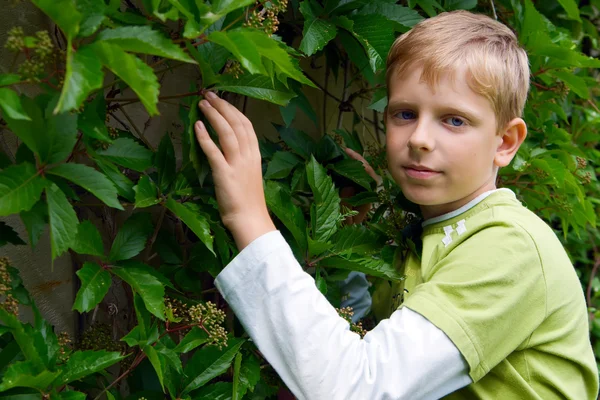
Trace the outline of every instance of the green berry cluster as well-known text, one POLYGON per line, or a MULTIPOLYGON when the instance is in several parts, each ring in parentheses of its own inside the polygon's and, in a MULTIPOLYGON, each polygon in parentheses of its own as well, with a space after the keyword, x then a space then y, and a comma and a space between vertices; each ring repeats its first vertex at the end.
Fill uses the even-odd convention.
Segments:
POLYGON ((367 156, 367 160, 376 172, 377 171, 387 170, 387 159, 386 155, 385 148, 372 144, 368 144, 366 147, 365 152, 367 156))
POLYGON ((60 347, 59 349, 58 360, 59 363, 65 363, 68 359, 69 355, 71 351, 71 344, 72 342, 67 332, 61 332, 58 336, 58 343, 60 347))
POLYGON ((360 335, 361 338, 365 336, 367 332, 363 327, 361 322, 356 323, 356 324, 352 322, 352 317, 354 314, 353 307, 344 307, 342 308, 336 308, 338 315, 347 321, 350 325, 350 330, 360 335))
POLYGON ((35 36, 25 36, 24 31, 22 27, 14 27, 9 31, 5 46, 8 50, 19 53, 24 51, 26 58, 19 67, 18 71, 20 75, 35 82, 39 82, 39 78, 44 72, 47 66, 52 60, 55 53, 55 48, 48 31, 40 31, 36 32, 35 36))
POLYGON ((100 323, 96 323, 89 327, 83 334, 78 346, 79 350, 93 350, 122 351, 122 344, 114 340, 112 336, 111 328, 108 324, 100 323))
POLYGON ((2 257, 0 260, 0 296, 5 296, 4 302, 0 304, 0 307, 12 314, 16 316, 18 315, 18 301, 14 298, 10 292, 12 279, 8 270, 9 262, 8 258, 2 257))
POLYGON ((591 183, 592 179, 592 173, 588 171, 585 172, 578 175, 581 183, 585 185, 591 183))
POLYGON ((209 340, 207 344, 216 346, 220 349, 225 346, 227 346, 227 333, 222 325, 225 320, 225 313, 217 308, 215 304, 211 302, 207 302, 204 304, 198 304, 189 308, 188 314, 191 321, 200 325, 203 326, 209 335, 209 340))
MULTIPOLYGON (((263 30, 270 36, 278 30, 280 22, 279 23, 278 14, 286 11, 288 4, 288 0, 268 0, 270 1, 263 2, 261 11, 253 10, 250 14, 244 24, 247 27, 251 27, 263 30)), ((256 6, 261 6, 261 2, 256 6)))
POLYGON ((244 71, 239 62, 235 61, 233 61, 225 68, 225 73, 233 75, 237 80, 244 72, 244 71))
POLYGON ((587 161, 586 159, 579 156, 576 157, 577 164, 577 168, 579 169, 583 169, 587 167, 587 161))

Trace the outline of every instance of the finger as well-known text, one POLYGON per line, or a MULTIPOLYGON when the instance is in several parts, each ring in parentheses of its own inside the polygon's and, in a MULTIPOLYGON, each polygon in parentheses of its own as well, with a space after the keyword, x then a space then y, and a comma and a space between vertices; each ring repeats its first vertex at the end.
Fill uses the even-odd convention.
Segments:
POLYGON ((210 165, 213 170, 217 169, 222 166, 227 164, 226 160, 221 151, 211 138, 205 126, 201 121, 197 121, 194 126, 195 134, 199 144, 207 157, 210 165))
POLYGON ((248 135, 245 127, 240 117, 244 115, 234 106, 230 103, 218 97, 214 92, 208 91, 206 94, 206 98, 213 107, 222 115, 232 128, 238 142, 240 150, 245 151, 247 150, 248 135))
POLYGON ((239 155, 239 145, 235 133, 230 125, 217 109, 213 107, 207 100, 201 100, 199 103, 199 107, 217 133, 219 138, 219 141, 223 149, 223 153, 226 159, 229 160, 239 155))
POLYGON ((242 122, 246 128, 246 131, 248 135, 248 144, 250 151, 256 151, 259 149, 258 140, 252 124, 248 118, 243 114, 241 114, 241 118, 242 122))

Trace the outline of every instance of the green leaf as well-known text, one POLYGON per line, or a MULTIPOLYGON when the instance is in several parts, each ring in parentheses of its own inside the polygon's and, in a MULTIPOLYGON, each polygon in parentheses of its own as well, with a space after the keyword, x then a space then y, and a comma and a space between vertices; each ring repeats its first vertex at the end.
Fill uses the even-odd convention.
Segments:
POLYGON ((159 177, 158 178, 159 186, 162 193, 167 193, 172 182, 175 181, 176 171, 176 164, 174 148, 169 134, 165 134, 161 140, 157 153, 155 162, 159 177))
POLYGON ((44 392, 48 386, 60 375, 60 371, 56 372, 52 372, 47 370, 40 370, 30 361, 22 361, 9 365, 0 384, 0 391, 4 391, 16 387, 24 387, 33 388, 44 392))
POLYGON ((85 220, 78 225, 77 234, 71 246, 74 251, 79 254, 86 254, 104 258, 104 248, 102 238, 95 225, 90 220, 85 220))
POLYGON ((214 255, 213 244, 214 239, 210 232, 210 225, 208 220, 202 215, 196 212, 187 205, 189 204, 182 204, 169 197, 166 203, 166 207, 193 231, 196 235, 214 255))
POLYGON ((362 256, 344 257, 333 256, 324 259, 320 261, 319 265, 323 267, 338 268, 353 271, 357 271, 380 278, 392 280, 399 280, 403 279, 402 275, 388 262, 384 259, 371 256, 364 257, 362 256))
POLYGON ((379 112, 384 112, 385 108, 386 107, 388 103, 387 92, 385 88, 380 88, 374 92, 373 99, 372 97, 371 104, 367 107, 370 109, 375 110, 379 112))
POLYGON ((60 384, 66 384, 103 370, 118 362, 126 357, 117 352, 109 352, 102 350, 100 351, 77 351, 72 354, 63 368, 63 373, 59 380, 60 384))
POLYGON ((567 15, 570 19, 581 22, 580 14, 578 4, 579 3, 574 0, 558 0, 558 2, 564 9, 567 13, 567 15))
POLYGON ((24 110, 19 97, 13 90, 6 88, 0 88, 0 108, 3 112, 5 116, 17 120, 23 120, 30 121, 31 119, 24 110))
POLYGON ((105 177, 105 175, 92 168, 82 164, 66 163, 57 166, 51 169, 47 170, 47 173, 63 177, 80 186, 93 194, 104 203, 108 206, 121 210, 124 210, 117 198, 117 192, 115 187, 111 181, 105 177))
POLYGON ((184 371, 185 375, 191 378, 184 387, 183 394, 186 394, 194 390, 199 388, 212 379, 226 371, 232 363, 233 359, 238 352, 245 340, 234 338, 229 338, 227 347, 220 350, 215 347, 204 347, 195 353, 191 360, 187 364, 184 371))
POLYGON ((160 384, 164 393, 164 376, 163 372, 165 368, 164 362, 158 354, 154 347, 148 345, 144 345, 142 349, 148 358, 154 369, 157 375, 160 384))
POLYGON ((260 74, 264 75, 267 73, 262 63, 260 54, 255 47, 251 37, 248 37, 243 33, 247 31, 241 31, 213 31, 206 39, 221 46, 229 50, 245 69, 252 74, 260 74))
POLYGON ((273 80, 267 76, 243 74, 237 79, 230 75, 222 75, 213 89, 223 91, 236 93, 277 104, 278 105, 285 106, 296 94, 290 91, 279 82, 273 80))
POLYGON ((316 150, 316 144, 312 138, 307 134, 305 132, 276 125, 275 126, 281 138, 292 151, 302 157, 303 159, 308 160, 316 150))
POLYGON ((54 102, 50 102, 46 111, 46 123, 45 127, 46 131, 38 133, 38 139, 40 144, 39 151, 40 160, 47 164, 53 164, 65 160, 72 152, 77 141, 77 123, 78 115, 73 113, 64 113, 56 115, 50 113, 54 102))
POLYGON ((201 186, 202 186, 207 175, 210 172, 208 162, 196 138, 194 128, 195 122, 199 119, 197 106, 199 98, 195 98, 191 103, 190 109, 188 113, 183 115, 183 120, 187 117, 186 126, 186 130, 182 145, 183 163, 187 165, 187 161, 191 161, 193 167, 196 172, 196 176, 201 186))
POLYGON ((50 230, 51 251, 53 260, 59 256, 71 246, 75 238, 77 232, 78 218, 72 206, 67 199, 64 193, 54 183, 50 183, 46 188, 46 199, 48 206, 48 211, 50 230))
POLYGON ((349 254, 353 253, 365 255, 374 253, 380 250, 385 243, 385 237, 383 237, 374 231, 364 226, 356 225, 343 227, 331 238, 334 245, 332 251, 339 254, 349 254))
POLYGON ((87 396, 86 394, 82 392, 72 391, 62 391, 64 392, 59 392, 57 396, 55 397, 53 396, 49 399, 53 400, 57 399, 64 400, 84 400, 88 397, 87 396))
POLYGON ((114 240, 112 246, 109 256, 109 260, 113 262, 121 260, 126 260, 136 256, 144 249, 147 240, 153 230, 152 223, 148 213, 139 213, 131 216, 122 226, 114 240))
POLYGON ((195 400, 231 400, 232 396, 233 384, 230 382, 216 382, 216 383, 206 386, 195 392, 194 397, 195 400))
POLYGON ((476 7, 477 5, 477 0, 446 0, 444 4, 445 6, 445 10, 448 11, 463 9, 466 10, 470 10, 476 7))
POLYGON ((371 190, 371 185, 374 181, 372 177, 365 171, 364 165, 360 161, 353 159, 344 159, 330 166, 335 172, 349 179, 358 184, 367 190, 371 190))
POLYGON ((148 112, 150 116, 159 114, 157 107, 159 88, 158 80, 152 68, 136 57, 127 53, 117 45, 112 44, 100 41, 91 44, 95 53, 104 65, 131 87, 131 88, 139 97, 148 112))
POLYGON ((81 105, 91 92, 101 88, 104 76, 101 63, 96 56, 92 46, 82 46, 75 51, 69 43, 67 50, 67 58, 65 78, 60 98, 54 110, 54 113, 61 113, 76 109, 81 105))
POLYGON ((245 7, 254 4, 254 0, 217 0, 213 2, 212 13, 219 15, 219 19, 229 13, 237 9, 245 7))
POLYGON ((135 197, 135 193, 133 189, 134 184, 131 180, 121 173, 117 167, 113 164, 107 161, 101 160, 97 158, 93 158, 96 164, 104 173, 106 177, 112 181, 116 188, 118 194, 126 199, 131 202, 134 202, 135 197))
POLYGON ((86 37, 94 34, 106 19, 105 14, 108 11, 104 1, 88 0, 77 0, 76 3, 78 11, 82 14, 82 18, 79 35, 81 37, 86 37))
POLYGON ((239 400, 240 398, 239 394, 240 388, 240 373, 242 358, 242 353, 238 353, 235 358, 233 376, 232 400, 239 400))
POLYGON ((98 151, 97 154, 102 157, 124 167, 140 172, 143 172, 152 166, 152 161, 153 153, 133 140, 128 138, 119 138, 110 146, 105 150, 98 151))
POLYGON ((22 245, 26 244, 18 235, 11 226, 7 225, 4 221, 0 221, 0 246, 10 243, 16 245, 22 245))
POLYGON ((109 135, 106 124, 106 106, 103 94, 99 94, 94 97, 92 101, 85 104, 84 111, 79 115, 78 122, 78 129, 87 137, 109 143, 113 142, 109 135))
MULTIPOLYGON (((423 20, 423 17, 415 10, 399 5, 393 3, 395 2, 377 1, 371 1, 357 12, 359 14, 363 15, 370 14, 378 14, 389 20, 399 24, 405 27, 411 28, 419 22, 423 20)), ((465 0, 468 1, 472 0, 465 0)))
POLYGON ((68 39, 75 37, 79 31, 79 24, 83 16, 77 11, 74 0, 33 0, 31 1, 54 21, 66 35, 68 39))
POLYGON ((198 327, 194 326, 186 335, 180 342, 177 346, 173 351, 177 353, 186 353, 202 345, 208 341, 208 336, 206 332, 198 327))
POLYGON ((21 211, 21 218, 29 236, 29 244, 33 250, 34 249, 46 227, 46 223, 48 222, 48 207, 45 202, 40 200, 28 211, 21 211))
POLYGON ((0 87, 2 86, 6 86, 14 84, 19 82, 22 80, 20 75, 14 74, 0 74, 0 87))
POLYGON ((337 231, 337 225, 341 218, 340 207, 340 198, 330 176, 327 175, 325 168, 318 163, 314 157, 311 158, 306 168, 308 182, 313 192, 315 201, 311 209, 311 213, 313 224, 312 228, 313 232, 312 236, 314 240, 325 242, 337 231))
POLYGON ((31 121, 27 121, 20 119, 13 119, 5 113, 3 116, 12 132, 20 138, 31 151, 37 154, 45 147, 40 137, 40 135, 46 131, 43 112, 33 99, 22 95, 21 100, 21 104, 25 112, 31 119, 31 121))
POLYGON ((130 267, 115 267, 110 270, 112 272, 130 285, 134 291, 140 295, 148 311, 161 320, 165 320, 164 311, 164 285, 154 275, 148 271, 149 267, 145 268, 141 268, 137 266, 130 267))
POLYGON ((575 75, 571 72, 563 71, 553 71, 549 73, 562 81, 576 94, 580 97, 584 99, 589 99, 590 95, 588 86, 583 78, 579 77, 575 75))
POLYGON ((279 179, 288 177, 291 172, 296 166, 303 161, 297 156, 290 152, 277 151, 274 155, 272 160, 269 163, 265 175, 265 179, 279 179))
POLYGON ((247 390, 253 390, 256 385, 260 380, 260 362, 253 354, 249 354, 243 358, 240 370, 239 378, 238 393, 240 400, 246 394, 247 390))
POLYGON ((110 273, 95 263, 91 262, 86 262, 81 269, 76 272, 81 282, 81 286, 77 293, 72 309, 83 313, 92 310, 106 295, 111 285, 111 278, 110 273))
POLYGON ((103 30, 98 36, 96 40, 117 45, 122 49, 130 52, 148 54, 162 57, 184 62, 193 63, 195 62, 178 46, 158 32, 147 26, 125 26, 112 29, 103 30))
POLYGON ((35 366, 39 370, 43 369, 44 364, 37 349, 36 348, 32 339, 31 325, 24 325, 19 321, 15 315, 7 312, 4 308, 0 308, 0 320, 4 326, 8 328, 17 342, 25 358, 35 366))
POLYGON ((159 203, 158 192, 156 185, 150 179, 147 175, 143 175, 138 182, 138 184, 133 188, 135 192, 135 208, 141 208, 148 207, 159 203))
POLYGON ((289 190, 281 184, 273 181, 265 181, 265 200, 270 211, 275 214, 290 232, 296 241, 302 252, 305 253, 307 249, 306 228, 306 223, 301 209, 293 203, 291 195, 289 190))
POLYGON ((281 43, 274 40, 265 33, 258 30, 246 28, 239 28, 234 30, 224 31, 215 31, 208 36, 208 40, 218 44, 228 49, 251 74, 265 74, 269 75, 262 62, 262 58, 270 60, 277 69, 283 76, 291 78, 301 83, 314 87, 314 84, 307 78, 303 74, 299 68, 295 65, 290 56, 281 43))
POLYGON ((338 14, 345 13, 358 8, 367 4, 371 1, 369 0, 326 0, 325 5, 325 14, 338 14))
POLYGON ((303 37, 299 47, 302 52, 309 56, 324 48, 324 46, 336 36, 337 30, 334 24, 329 21, 322 19, 320 19, 311 6, 313 4, 310 0, 306 0, 300 3, 300 11, 305 19, 303 27, 303 37))
POLYGON ((371 67, 374 72, 385 67, 385 61, 389 50, 395 39, 394 32, 394 27, 393 23, 383 16, 376 14, 370 15, 354 15, 350 17, 353 22, 353 28, 352 32, 364 48, 369 58, 371 67))

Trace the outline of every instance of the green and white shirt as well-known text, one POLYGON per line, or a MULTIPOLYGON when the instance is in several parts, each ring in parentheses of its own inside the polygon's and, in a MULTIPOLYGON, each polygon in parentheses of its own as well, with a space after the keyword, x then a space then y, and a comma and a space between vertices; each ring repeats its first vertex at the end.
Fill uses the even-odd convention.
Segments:
POLYGON ((374 294, 374 311, 383 314, 400 306, 416 311, 442 330, 454 343, 468 363, 473 383, 449 395, 447 399, 596 399, 598 394, 598 372, 590 344, 588 318, 582 288, 567 254, 551 228, 519 202, 511 190, 499 189, 465 211, 426 221, 422 236, 423 251, 421 259, 413 255, 404 264, 405 281, 391 289, 391 293, 374 294))

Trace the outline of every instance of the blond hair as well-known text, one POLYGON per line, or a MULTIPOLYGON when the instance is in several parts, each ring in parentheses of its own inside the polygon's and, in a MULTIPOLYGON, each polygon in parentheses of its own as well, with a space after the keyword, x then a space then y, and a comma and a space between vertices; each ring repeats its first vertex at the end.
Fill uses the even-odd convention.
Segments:
POLYGON ((420 22, 409 31, 396 39, 388 55, 386 79, 389 88, 391 79, 399 77, 415 64, 423 67, 421 79, 431 85, 436 85, 442 73, 452 73, 462 66, 466 66, 469 77, 469 85, 471 89, 489 100, 496 114, 498 130, 502 129, 509 121, 522 115, 529 88, 529 68, 527 54, 519 45, 516 35, 506 26, 484 15, 471 13, 466 11, 455 11, 441 14, 420 22))

